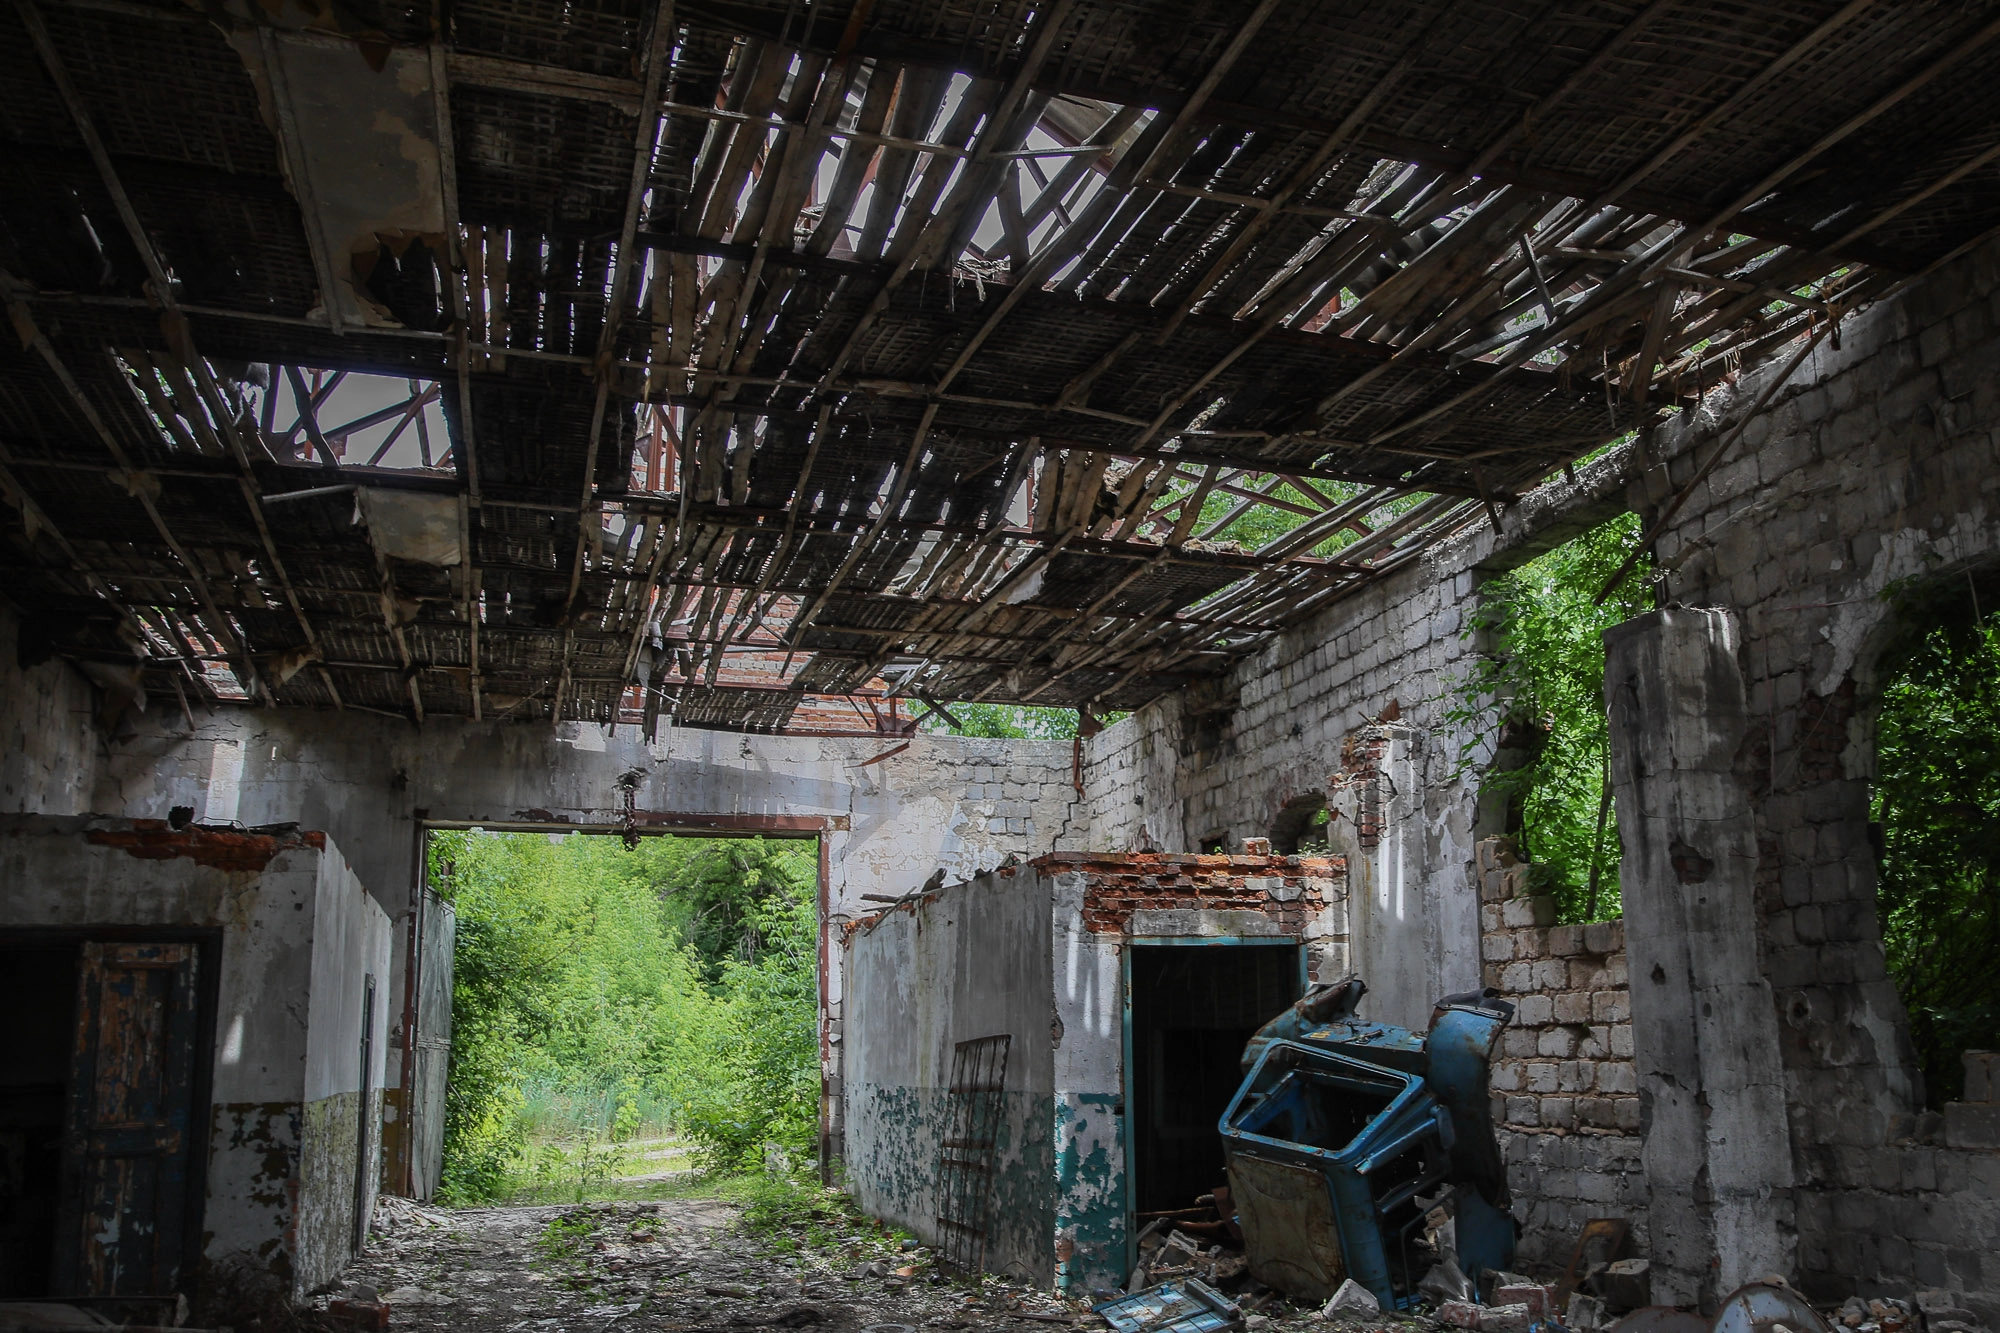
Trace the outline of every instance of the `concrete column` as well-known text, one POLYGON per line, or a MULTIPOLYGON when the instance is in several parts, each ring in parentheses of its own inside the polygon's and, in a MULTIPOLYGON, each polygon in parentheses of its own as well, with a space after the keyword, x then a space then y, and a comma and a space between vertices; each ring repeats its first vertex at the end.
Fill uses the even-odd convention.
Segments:
POLYGON ((1371 1019, 1423 1030, 1438 998, 1480 985, 1478 894, 1465 878, 1462 861, 1448 854, 1426 816, 1423 783, 1425 732, 1403 724, 1371 724, 1353 735, 1329 784, 1329 840, 1335 853, 1346 857, 1352 968, 1369 985, 1362 1012, 1371 1019))
POLYGON ((1705 1309, 1741 1282, 1766 1272, 1792 1273, 1796 1256, 1791 1197, 1792 1162, 1775 1007, 1759 964, 1755 885, 1757 847, 1750 795, 1734 771, 1748 723, 1736 624, 1724 610, 1676 608, 1649 613, 1606 632, 1606 678, 1633 1023, 1645 1138, 1643 1158, 1651 1189, 1653 1300, 1664 1303, 1698 1302, 1705 1309))

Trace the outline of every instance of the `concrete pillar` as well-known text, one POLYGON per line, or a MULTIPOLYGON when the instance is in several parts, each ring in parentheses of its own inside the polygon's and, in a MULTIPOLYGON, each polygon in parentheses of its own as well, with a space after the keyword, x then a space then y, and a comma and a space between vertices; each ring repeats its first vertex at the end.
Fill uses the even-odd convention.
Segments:
POLYGON ((1651 612, 1606 632, 1606 678, 1632 1011, 1651 1203, 1653 1300, 1664 1303, 1698 1302, 1705 1309, 1741 1282, 1768 1271, 1793 1272, 1796 1255, 1791 1196, 1792 1162, 1775 1007, 1759 963, 1755 888, 1757 845, 1750 795, 1734 769, 1749 727, 1736 624, 1723 609, 1677 608, 1651 612))
POLYGON ((1465 878, 1463 859, 1449 854, 1427 816, 1423 789, 1425 732, 1404 724, 1371 724, 1351 736, 1329 785, 1329 845, 1347 861, 1351 968, 1369 985, 1362 1011, 1368 1018, 1423 1031, 1439 997, 1476 988, 1480 983, 1478 892, 1465 878))

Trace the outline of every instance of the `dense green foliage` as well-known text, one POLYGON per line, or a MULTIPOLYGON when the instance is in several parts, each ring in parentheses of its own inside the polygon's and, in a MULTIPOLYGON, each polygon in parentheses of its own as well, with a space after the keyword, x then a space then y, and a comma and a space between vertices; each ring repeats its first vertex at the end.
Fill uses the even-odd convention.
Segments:
POLYGON ((1966 1048, 2000 1048, 2000 828, 2000 611, 1990 585, 1982 602, 1965 579, 1901 590, 1897 598, 1904 631, 1882 657, 1891 674, 1884 683, 1877 733, 1877 777, 1872 794, 1873 816, 1880 828, 1879 910, 1888 965, 1907 1007, 1930 1103, 1936 1107, 1957 1096, 1964 1080, 1960 1056, 1966 1048))
POLYGON ((1071 739, 1077 735, 1080 717, 1075 710, 974 702, 948 703, 949 714, 961 725, 955 729, 940 713, 933 711, 925 717, 920 729, 927 732, 991 738, 1071 739))
POLYGON ((1619 844, 1610 800, 1602 632, 1650 606, 1650 586, 1644 566, 1635 567, 1600 607, 1593 602, 1639 536, 1638 516, 1627 514, 1555 548, 1484 586, 1480 612, 1466 633, 1485 636, 1488 649, 1462 681, 1446 715, 1467 735, 1462 761, 1467 768, 1491 760, 1484 777, 1484 793, 1506 803, 1508 831, 1531 866, 1535 884, 1555 896, 1560 919, 1567 923, 1607 919, 1621 914, 1617 875, 1619 844))
POLYGON ((447 1095, 444 1193, 459 1202, 496 1197, 520 1181, 550 1174, 547 1142, 571 1138, 578 1146, 563 1159, 582 1178, 609 1172, 602 1141, 624 1138, 649 1122, 692 1139, 704 1164, 729 1170, 759 1158, 766 1141, 809 1154, 815 1142, 817 1118, 815 848, 810 842, 649 837, 629 852, 614 838, 444 832, 431 841, 432 875, 457 910, 452 1063, 447 1095))
MULTIPOLYGON (((1072 709, 970 702, 948 704, 949 713, 961 724, 955 729, 946 718, 934 711, 926 715, 920 729, 926 732, 986 738, 1071 739, 1079 733, 1079 713, 1072 709)), ((1109 725, 1125 717, 1126 713, 1108 713, 1098 719, 1102 724, 1109 725)))

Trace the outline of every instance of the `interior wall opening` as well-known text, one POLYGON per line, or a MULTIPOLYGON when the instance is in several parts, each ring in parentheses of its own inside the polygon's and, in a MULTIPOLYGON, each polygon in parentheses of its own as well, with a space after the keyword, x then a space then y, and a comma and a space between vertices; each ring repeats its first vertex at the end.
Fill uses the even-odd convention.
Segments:
POLYGON ((1598 605, 1597 599, 1642 533, 1638 515, 1626 512, 1484 582, 1479 609, 1464 631, 1483 649, 1446 699, 1446 719, 1462 738, 1458 762, 1460 775, 1480 774, 1480 834, 1512 837, 1537 889, 1554 897, 1560 922, 1568 924, 1612 919, 1622 915, 1618 881, 1619 842, 1611 794, 1608 727, 1603 696, 1603 631, 1654 606, 1651 568, 1641 560, 1598 605))
POLYGON ((1282 807, 1272 825, 1270 835, 1273 853, 1279 855, 1326 855, 1329 850, 1329 815, 1324 792, 1312 792, 1289 801, 1282 807))
POLYGON ((1882 654, 1874 779, 1870 791, 1870 835, 1878 857, 1877 908, 1887 964, 1907 1011, 1928 1105, 1935 1109, 1962 1094, 1964 1051, 2000 1048, 2000 925, 2000 566, 1910 584, 1899 592, 1893 629, 1882 654))
POLYGON ((428 880, 454 912, 449 1073, 443 1090, 440 1198, 449 1203, 582 1201, 589 1198, 658 1197, 698 1167, 725 1175, 763 1166, 774 1156, 803 1171, 820 1150, 818 839, 798 836, 691 836, 661 832, 497 831, 466 827, 429 833, 428 880))
POLYGON ((193 1294, 201 1243, 217 951, 208 933, 107 925, 102 927, 0 930, 0 1003, 8 1017, 4 1059, 0 1057, 0 1300, 64 1299, 147 1318, 173 1293, 193 1294))
POLYGON ((62 1142, 74 1032, 77 961, 77 945, 23 942, 0 945, 0 1002, 9 1016, 9 1057, 0 1063, 0 1299, 49 1296, 62 1162, 62 1142))
POLYGON ((1133 1201, 1139 1215, 1185 1209, 1226 1181, 1218 1121, 1241 1080, 1240 1057, 1252 1034, 1303 994, 1303 953, 1296 941, 1288 940, 1133 944, 1130 960, 1130 1065, 1127 1086, 1133 1201))

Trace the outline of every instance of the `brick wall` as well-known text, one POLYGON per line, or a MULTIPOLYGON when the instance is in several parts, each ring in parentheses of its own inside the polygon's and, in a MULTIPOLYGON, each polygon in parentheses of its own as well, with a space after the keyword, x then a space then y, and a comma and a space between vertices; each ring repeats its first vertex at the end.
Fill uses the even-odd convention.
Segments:
MULTIPOLYGON (((1759 956, 1773 993, 1790 1116, 1801 1281, 1820 1295, 1903 1293, 1926 1285, 1958 1292, 1991 1323, 2000 1310, 2000 1158, 1950 1135, 1924 1104, 1902 1005, 1887 974, 1876 911, 1876 865, 1868 833, 1868 780, 1874 756, 1872 696, 1884 671, 1880 656, 1894 612, 1883 593, 1905 578, 1953 579, 2000 557, 2000 243, 1990 242, 1894 300, 1845 318, 1838 347, 1823 343, 1745 429, 1741 442, 1694 490, 1656 546, 1670 599, 1685 605, 1726 607, 1739 625, 1752 731, 1737 765, 1757 823, 1759 956)), ((1656 433, 1629 499, 1644 516, 1658 513, 1776 372, 1766 366, 1656 433)))
POLYGON ((1522 1229, 1521 1261, 1545 1267, 1564 1263, 1584 1221, 1597 1216, 1629 1219, 1643 1253, 1649 1192, 1641 1160, 1641 1124, 1622 921, 1557 927, 1553 899, 1530 891, 1527 867, 1505 839, 1481 840, 1475 862, 1480 894, 1484 979, 1518 1007, 1492 1071, 1493 1111, 1522 1229))
POLYGON ((1437 871, 1459 889, 1471 864, 1473 785, 1457 775, 1458 739, 1443 735, 1442 706, 1479 645, 1461 634, 1485 573, 1519 564, 1622 511, 1632 451, 1618 449, 1579 471, 1577 485, 1558 479, 1507 509, 1499 535, 1482 521, 1442 547, 1391 573, 1281 636, 1219 683, 1199 685, 1157 701, 1085 742, 1084 772, 1091 847, 1187 851, 1220 834, 1234 850, 1244 837, 1268 836, 1288 801, 1327 789, 1353 736, 1374 722, 1393 719, 1429 736, 1421 757, 1437 871))
POLYGON ((1059 852, 1037 858, 1033 864, 1043 875, 1084 874, 1083 924, 1092 934, 1221 933, 1229 918, 1187 919, 1183 931, 1161 930, 1162 919, 1139 914, 1192 912, 1211 913, 1255 912, 1265 919, 1257 931, 1295 936, 1307 942, 1309 973, 1315 980, 1344 976, 1347 964, 1346 868, 1342 859, 1324 857, 1168 854, 1159 853, 1093 854, 1059 852))

